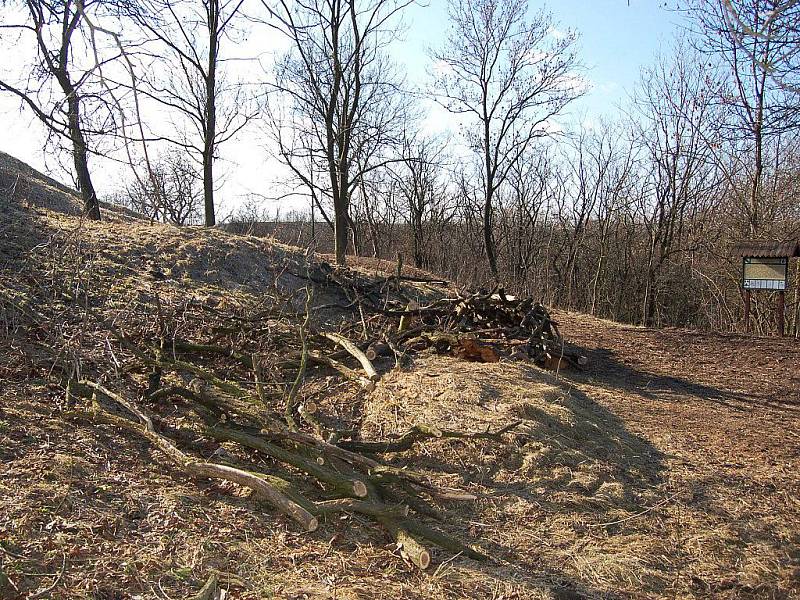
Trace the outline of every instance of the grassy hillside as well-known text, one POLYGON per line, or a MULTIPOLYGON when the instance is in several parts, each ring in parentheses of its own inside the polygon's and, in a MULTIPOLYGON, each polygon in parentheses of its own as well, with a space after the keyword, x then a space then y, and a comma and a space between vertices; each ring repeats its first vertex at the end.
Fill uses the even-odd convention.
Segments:
MULTIPOLYGON (((80 219, 78 199, 65 188, 4 156, 0 158, 0 598, 191 598, 213 573, 229 598, 397 598, 790 597, 800 594, 800 343, 629 327, 576 314, 557 314, 565 338, 584 347, 591 361, 584 371, 545 371, 528 361, 503 356, 498 363, 469 362, 430 351, 375 361, 381 378, 372 389, 318 364, 310 369, 299 397, 304 406, 316 405, 323 429, 345 432, 355 440, 382 440, 421 425, 445 431, 486 432, 520 421, 502 440, 435 437, 385 457, 391 466, 415 472, 451 497, 430 497, 422 521, 490 556, 491 561, 472 561, 462 553, 432 547, 433 565, 424 572, 408 562, 388 530, 357 512, 335 513, 310 533, 235 483, 190 476, 137 432, 87 418, 92 401, 65 393, 68 380, 97 380, 152 414, 157 428, 198 460, 248 463, 266 472, 279 472, 277 461, 208 437, 183 397, 147 395, 151 370, 119 338, 138 344, 167 339, 224 346, 232 352, 206 356, 203 364, 225 380, 256 391, 253 373, 234 364, 233 354, 266 356, 269 389, 288 391, 296 373, 281 362, 296 351, 308 290, 313 289, 310 331, 343 331, 355 338, 385 317, 360 311, 350 288, 336 281, 382 282, 381 295, 427 303, 454 293, 447 286, 409 281, 393 288, 390 264, 363 261, 334 277, 324 260, 287 246, 222 231, 151 224, 108 210, 99 224, 80 219)), ((162 376, 173 384, 198 386, 197 378, 178 372, 162 376)), ((315 497, 330 492, 292 472, 315 497)), ((280 394, 261 410, 281 411, 280 394)))

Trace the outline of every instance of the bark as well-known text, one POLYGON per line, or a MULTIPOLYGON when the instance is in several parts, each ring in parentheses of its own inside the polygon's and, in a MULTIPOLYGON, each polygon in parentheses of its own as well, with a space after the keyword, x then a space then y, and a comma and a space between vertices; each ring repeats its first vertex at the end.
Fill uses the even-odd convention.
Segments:
POLYGON ((70 137, 73 145, 73 162, 79 185, 85 213, 90 219, 99 221, 101 218, 98 199, 92 182, 88 165, 88 152, 86 142, 82 132, 80 116, 80 99, 74 89, 72 94, 68 98, 69 122, 70 137))
POLYGON ((495 250, 494 239, 492 227, 492 199, 491 195, 487 193, 484 205, 483 214, 483 226, 484 244, 488 263, 494 282, 498 282, 498 268, 495 250))
POLYGON ((198 593, 190 598, 189 600, 213 600, 217 597, 218 581, 217 576, 212 574, 198 593))
POLYGON ((349 202, 345 191, 340 190, 338 201, 335 204, 334 227, 334 252, 337 265, 342 266, 346 265, 346 254, 349 236, 349 202))
POLYGON ((214 172, 213 168, 216 140, 216 72, 218 59, 219 19, 220 15, 215 0, 210 0, 208 14, 209 43, 207 73, 205 79, 206 104, 204 118, 205 123, 203 155, 203 180, 204 196, 205 226, 212 227, 216 225, 214 193, 214 172))

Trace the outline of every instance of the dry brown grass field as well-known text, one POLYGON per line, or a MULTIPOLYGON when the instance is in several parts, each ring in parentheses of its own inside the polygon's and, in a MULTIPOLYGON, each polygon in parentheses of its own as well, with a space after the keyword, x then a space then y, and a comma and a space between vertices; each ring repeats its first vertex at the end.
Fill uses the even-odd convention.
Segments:
MULTIPOLYGON (((425 572, 404 561, 387 532, 355 513, 323 519, 317 532, 307 533, 232 483, 192 479, 161 461, 157 450, 132 433, 72 417, 55 366, 83 351, 81 369, 105 367, 105 375, 122 377, 114 344, 95 327, 95 315, 136 320, 130 306, 156 295, 165 311, 191 297, 215 306, 251 302, 277 288, 290 292, 304 283, 286 273, 304 261, 303 251, 223 232, 154 225, 106 210, 106 221, 92 224, 65 210, 74 200, 63 190, 15 176, 7 163, 0 179, 0 511, 0 599, 192 599, 211 572, 217 574, 227 598, 423 599, 428 598, 800 598, 800 345, 798 341, 627 326, 574 313, 554 312, 566 340, 584 349, 590 361, 584 370, 546 371, 519 359, 484 364, 423 352, 398 366, 387 358, 378 364, 382 377, 372 392, 330 377, 309 385, 323 412, 355 429, 363 439, 380 439, 422 423, 449 430, 486 431, 520 419, 520 426, 500 444, 491 440, 432 439, 391 458, 444 487, 461 489, 477 499, 438 506, 445 518, 436 526, 481 550, 492 559, 481 563, 438 549, 425 572), (94 285, 93 311, 75 305, 68 292, 90 282, 94 285), (64 337, 59 356, 39 342, 44 327, 64 337), (44 308, 64 320, 39 324, 26 318, 44 308)), ((178 405, 166 400, 149 407, 168 426, 191 433, 178 405)), ((219 445, 195 437, 186 441, 203 457, 220 451, 219 445)), ((393 269, 391 264, 355 261, 364 274, 393 269)), ((339 322, 348 315, 333 312, 315 315, 319 323, 339 322)), ((337 290, 319 289, 318 302, 335 301, 337 290)))

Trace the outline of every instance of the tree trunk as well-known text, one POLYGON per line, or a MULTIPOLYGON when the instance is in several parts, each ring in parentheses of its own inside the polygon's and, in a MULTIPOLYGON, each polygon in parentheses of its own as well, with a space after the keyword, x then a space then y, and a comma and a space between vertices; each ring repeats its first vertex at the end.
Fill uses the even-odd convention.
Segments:
POLYGON ((488 262, 493 279, 497 282, 498 274, 492 227, 492 204, 494 188, 494 173, 491 149, 491 142, 490 119, 488 115, 486 103, 487 99, 484 92, 483 105, 483 125, 484 129, 483 133, 485 180, 485 192, 483 212, 483 228, 485 249, 488 262))
POLYGON ((334 198, 334 231, 335 245, 334 249, 336 264, 341 267, 346 265, 346 255, 348 243, 349 223, 349 199, 347 190, 348 183, 343 175, 339 181, 339 196, 334 198))
POLYGON ((213 148, 209 149, 206 143, 207 148, 203 154, 203 180, 204 190, 205 226, 212 227, 216 225, 214 197, 213 176, 213 156, 209 153, 213 153, 213 148))
POLYGON ((759 233, 760 221, 759 207, 761 184, 763 176, 763 143, 761 126, 760 122, 756 124, 755 132, 755 169, 750 198, 750 236, 757 237, 759 233))
MULTIPOLYGON (((80 97, 69 83, 64 91, 67 95, 68 105, 69 132, 73 147, 72 151, 75 170, 84 206, 84 211, 88 218, 99 221, 101 219, 98 200, 92 183, 88 166, 88 152, 80 121, 80 97)), ((62 83, 62 88, 66 87, 62 83)))
POLYGON ((218 54, 218 21, 219 15, 212 2, 209 9, 209 38, 208 71, 205 81, 206 87, 206 99, 204 143, 203 154, 203 180, 204 194, 205 226, 212 227, 216 225, 214 194, 214 182, 213 167, 216 131, 216 70, 218 54))
POLYGON ((497 282, 498 276, 498 271, 494 245, 494 241, 492 229, 492 199, 490 194, 487 194, 484 206, 483 224, 485 249, 488 262, 493 279, 497 282))

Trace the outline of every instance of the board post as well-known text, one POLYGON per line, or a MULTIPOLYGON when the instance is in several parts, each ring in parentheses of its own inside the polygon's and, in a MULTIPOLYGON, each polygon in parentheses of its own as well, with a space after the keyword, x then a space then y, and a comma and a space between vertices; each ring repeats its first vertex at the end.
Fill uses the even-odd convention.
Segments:
POLYGON ((750 321, 751 301, 751 289, 744 289, 744 309, 745 330, 748 335, 751 331, 750 321))

